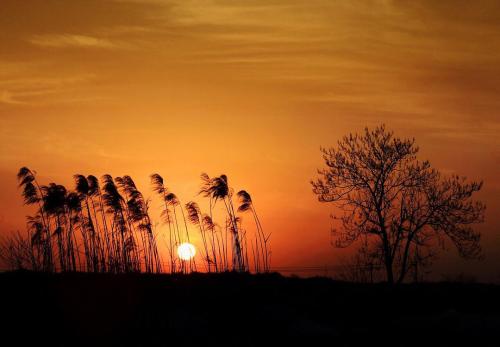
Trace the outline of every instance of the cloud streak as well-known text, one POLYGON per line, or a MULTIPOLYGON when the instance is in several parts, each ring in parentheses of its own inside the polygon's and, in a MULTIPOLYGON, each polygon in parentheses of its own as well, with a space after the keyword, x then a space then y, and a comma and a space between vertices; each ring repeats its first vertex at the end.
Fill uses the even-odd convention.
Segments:
POLYGON ((106 39, 85 35, 63 34, 58 35, 50 35, 36 36, 32 37, 29 41, 35 45, 44 47, 63 48, 102 48, 106 49, 119 48, 121 45, 106 39))
MULTIPOLYGON (((19 77, 10 75, 9 77, 5 76, 0 82, 0 104, 15 105, 42 105, 54 102, 54 100, 65 103, 72 102, 79 102, 96 100, 96 97, 89 98, 87 95, 76 99, 74 94, 78 94, 83 86, 87 86, 95 79, 95 75, 88 74, 82 75, 54 77, 19 77)), ((31 74, 36 76, 36 71, 41 69, 33 65, 31 74)))

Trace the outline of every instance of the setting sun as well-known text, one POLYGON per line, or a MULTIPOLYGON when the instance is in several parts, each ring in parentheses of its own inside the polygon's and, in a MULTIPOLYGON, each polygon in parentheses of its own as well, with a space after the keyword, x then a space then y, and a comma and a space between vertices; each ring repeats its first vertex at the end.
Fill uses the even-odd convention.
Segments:
POLYGON ((196 249, 193 244, 189 243, 183 243, 178 247, 177 251, 178 255, 181 260, 188 261, 195 257, 196 251, 196 249))

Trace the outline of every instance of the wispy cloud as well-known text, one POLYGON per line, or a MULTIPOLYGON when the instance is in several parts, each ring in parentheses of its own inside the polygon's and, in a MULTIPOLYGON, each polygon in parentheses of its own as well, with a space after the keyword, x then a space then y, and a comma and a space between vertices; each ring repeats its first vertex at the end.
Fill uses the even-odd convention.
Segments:
POLYGON ((8 104, 22 104, 23 102, 16 99, 15 94, 7 90, 0 90, 0 105, 1 103, 8 104))
MULTIPOLYGON (((87 97, 80 98, 73 95, 83 86, 85 86, 95 79, 95 75, 85 75, 60 77, 43 77, 21 78, 5 78, 0 81, 0 104, 21 105, 47 104, 55 101, 62 102, 85 100, 90 99, 87 97)), ((92 100, 95 98, 89 98, 92 100)))
POLYGON ((116 43, 107 39, 90 36, 86 35, 64 34, 59 34, 55 35, 37 35, 28 40, 33 44, 44 47, 64 48, 68 47, 73 48, 96 48, 109 49, 123 47, 123 44, 116 43))
MULTIPOLYGON (((484 127, 499 123, 496 115, 500 105, 497 100, 500 52, 495 45, 500 27, 498 2, 488 1, 481 5, 462 1, 438 3, 428 0, 405 3, 390 0, 351 2, 276 0, 218 1, 179 0, 119 1, 75 0, 75 5, 65 10, 66 16, 55 16, 53 12, 39 8, 46 17, 34 16, 31 27, 5 27, 5 32, 16 32, 26 47, 18 46, 18 56, 26 57, 25 51, 32 50, 31 57, 38 60, 41 55, 53 64, 52 71, 36 74, 46 78, 55 74, 62 78, 72 74, 94 73, 99 81, 92 89, 83 81, 79 82, 92 97, 105 94, 121 104, 131 87, 144 98, 163 93, 164 88, 183 90, 181 86, 199 86, 206 81, 232 92, 238 84, 256 87, 258 94, 267 94, 308 108, 341 110, 362 117, 363 122, 377 121, 381 118, 407 114, 432 126, 438 114, 442 120, 470 128, 480 114, 484 127), (91 52, 93 59, 81 59, 83 50, 91 52), (65 54, 54 55, 51 49, 38 48, 66 49, 65 54), (134 52, 120 48, 133 47, 134 52)), ((6 89, 1 100, 11 103, 30 98, 11 86, 6 89)), ((59 101, 68 99, 63 87, 59 90, 66 98, 50 98, 59 101)), ((11 11, 20 11, 14 1, 11 11)), ((190 93, 196 93, 197 88, 189 88, 190 93)))

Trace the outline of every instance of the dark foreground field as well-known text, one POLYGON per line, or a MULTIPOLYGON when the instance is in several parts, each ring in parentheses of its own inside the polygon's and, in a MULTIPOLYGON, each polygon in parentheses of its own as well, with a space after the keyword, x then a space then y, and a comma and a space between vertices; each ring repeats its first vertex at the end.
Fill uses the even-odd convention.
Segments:
POLYGON ((84 345, 125 346, 159 345, 187 346, 232 345, 236 346, 283 345, 299 341, 306 345, 358 346, 374 346, 382 344, 392 346, 500 346, 500 287, 480 284, 454 284, 450 283, 407 285, 393 288, 383 285, 370 285, 343 283, 321 278, 311 279, 286 278, 276 274, 268 275, 225 274, 213 275, 195 274, 184 276, 66 274, 0 273, 2 328, 0 346, 33 345, 66 346, 84 345))

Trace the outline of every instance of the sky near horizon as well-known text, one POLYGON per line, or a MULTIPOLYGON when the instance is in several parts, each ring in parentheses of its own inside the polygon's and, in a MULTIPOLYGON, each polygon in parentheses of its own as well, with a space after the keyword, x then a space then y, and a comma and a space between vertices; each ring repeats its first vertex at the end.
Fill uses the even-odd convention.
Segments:
POLYGON ((500 281, 500 1, 304 1, 252 0, 247 1, 89 0, 60 1, 4 0, 0 1, 0 213, 0 234, 24 228, 24 216, 30 212, 22 203, 14 174, 22 165, 37 170, 42 183, 57 182, 71 187, 73 173, 93 174, 132 175, 145 195, 153 197, 148 176, 156 171, 164 176, 169 186, 184 202, 199 199, 200 172, 216 175, 226 173, 235 189, 246 189, 252 194, 265 229, 272 234, 273 267, 337 265, 347 253, 330 246, 331 206, 317 203, 309 183, 322 163, 319 146, 332 146, 344 135, 383 123, 401 137, 414 137, 420 147, 420 157, 445 173, 462 175, 486 182, 478 197, 487 204, 486 222, 478 227, 483 234, 484 261, 461 261, 451 248, 436 265, 435 276, 463 273, 484 280, 500 281))

